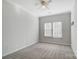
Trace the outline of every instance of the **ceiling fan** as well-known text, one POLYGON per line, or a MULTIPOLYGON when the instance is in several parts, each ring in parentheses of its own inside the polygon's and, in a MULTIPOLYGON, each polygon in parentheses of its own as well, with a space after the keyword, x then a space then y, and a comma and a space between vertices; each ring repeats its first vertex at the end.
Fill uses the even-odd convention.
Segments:
POLYGON ((40 2, 43 8, 48 8, 49 3, 53 1, 50 0, 40 0, 40 2))

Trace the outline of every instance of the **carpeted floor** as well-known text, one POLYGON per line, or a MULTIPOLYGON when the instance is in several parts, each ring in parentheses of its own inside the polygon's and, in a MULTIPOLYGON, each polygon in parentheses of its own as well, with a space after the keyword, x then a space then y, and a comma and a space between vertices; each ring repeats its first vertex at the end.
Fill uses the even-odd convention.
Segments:
POLYGON ((27 48, 25 48, 21 50, 7 56, 3 57, 3 59, 76 59, 75 55, 74 55, 72 50, 70 46, 59 45, 51 44, 43 43, 40 43, 33 45, 27 48))

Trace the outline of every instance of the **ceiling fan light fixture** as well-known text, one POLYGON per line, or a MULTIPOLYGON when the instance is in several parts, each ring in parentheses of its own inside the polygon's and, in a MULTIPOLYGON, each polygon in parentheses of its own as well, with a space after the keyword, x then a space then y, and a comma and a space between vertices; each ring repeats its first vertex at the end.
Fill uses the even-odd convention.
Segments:
POLYGON ((47 8, 48 5, 51 0, 40 0, 41 2, 41 4, 43 8, 47 8))
POLYGON ((42 8, 46 8, 46 6, 42 6, 42 8))

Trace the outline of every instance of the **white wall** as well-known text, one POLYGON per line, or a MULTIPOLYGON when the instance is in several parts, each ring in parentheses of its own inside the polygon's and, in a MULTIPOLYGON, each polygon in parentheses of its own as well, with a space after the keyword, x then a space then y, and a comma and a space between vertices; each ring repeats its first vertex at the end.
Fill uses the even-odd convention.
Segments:
POLYGON ((73 7, 71 13, 72 11, 71 18, 71 22, 74 21, 74 25, 71 26, 71 44, 73 51, 77 57, 77 15, 76 6, 77 8, 76 4, 76 0, 74 0, 73 3, 73 7))
POLYGON ((38 41, 38 18, 33 16, 34 15, 29 14, 28 12, 18 5, 14 4, 11 4, 5 0, 3 0, 3 16, 2 14, 3 17, 2 22, 3 20, 2 24, 3 22, 3 35, 2 33, 3 37, 3 40, 2 38, 3 44, 2 50, 3 50, 2 56, 3 55, 4 56, 14 52, 22 48, 26 47, 35 43, 38 41))

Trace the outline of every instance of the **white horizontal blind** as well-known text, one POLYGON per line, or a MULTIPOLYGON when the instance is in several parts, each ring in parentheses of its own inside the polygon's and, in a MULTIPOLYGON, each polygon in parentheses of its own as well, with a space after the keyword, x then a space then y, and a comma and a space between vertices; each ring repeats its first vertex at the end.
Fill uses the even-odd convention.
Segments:
POLYGON ((54 22, 52 23, 54 24, 48 23, 44 23, 44 36, 49 37, 58 38, 62 38, 62 22, 54 22), (53 28, 53 32, 52 29, 52 27, 53 28), (53 25, 53 27, 51 26, 53 25))
POLYGON ((51 28, 52 30, 51 26, 51 23, 44 23, 44 36, 51 37, 52 35, 51 28))
POLYGON ((53 22, 53 38, 62 38, 62 22, 53 22))

